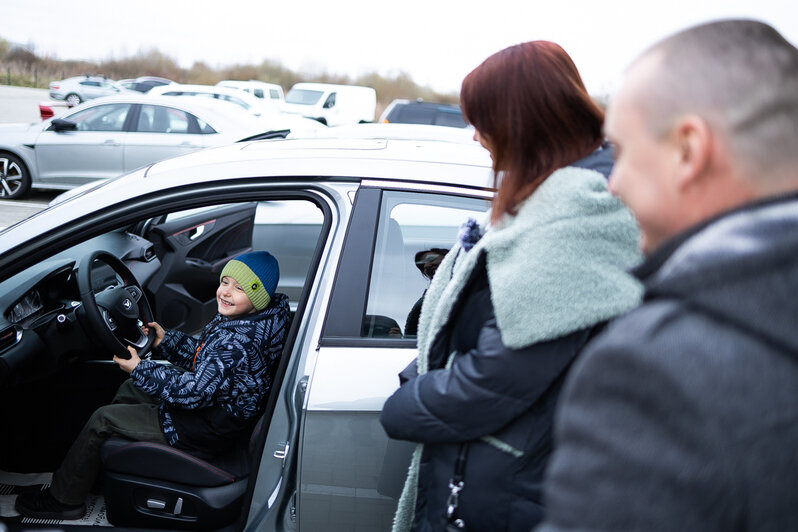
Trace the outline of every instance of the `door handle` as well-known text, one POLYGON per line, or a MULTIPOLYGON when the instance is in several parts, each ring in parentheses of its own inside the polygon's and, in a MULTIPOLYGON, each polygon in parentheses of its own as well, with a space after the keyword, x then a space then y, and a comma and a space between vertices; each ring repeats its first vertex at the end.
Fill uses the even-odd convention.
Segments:
POLYGON ((104 141, 103 145, 107 146, 116 147, 120 145, 120 143, 112 139, 108 139, 104 141))

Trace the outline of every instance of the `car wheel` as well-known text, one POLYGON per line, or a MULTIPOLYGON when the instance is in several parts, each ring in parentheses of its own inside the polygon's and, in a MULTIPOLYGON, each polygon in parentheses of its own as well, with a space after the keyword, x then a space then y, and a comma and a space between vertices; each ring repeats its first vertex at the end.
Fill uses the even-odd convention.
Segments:
POLYGON ((73 107, 81 103, 82 101, 81 97, 78 94, 72 93, 68 95, 67 95, 65 99, 65 100, 70 107, 73 107))
POLYGON ((0 153, 0 198, 7 199, 18 199, 27 194, 31 186, 31 179, 28 171, 23 162, 16 156, 6 153, 0 153))

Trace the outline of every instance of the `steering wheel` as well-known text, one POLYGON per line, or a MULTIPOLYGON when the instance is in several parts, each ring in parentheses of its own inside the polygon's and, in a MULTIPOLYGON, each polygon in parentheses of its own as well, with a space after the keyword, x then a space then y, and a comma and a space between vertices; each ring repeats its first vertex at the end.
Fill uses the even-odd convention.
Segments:
POLYGON ((143 332, 141 327, 154 320, 150 306, 142 288, 129 268, 118 258, 107 251, 99 250, 83 258, 78 270, 77 279, 83 310, 88 326, 96 335, 95 339, 104 347, 121 358, 129 359, 131 356, 126 346, 133 346, 141 357, 150 350, 156 338, 154 331, 148 335, 143 332), (112 269, 123 281, 121 286, 113 284, 95 293, 92 277, 95 262, 103 263, 112 269))

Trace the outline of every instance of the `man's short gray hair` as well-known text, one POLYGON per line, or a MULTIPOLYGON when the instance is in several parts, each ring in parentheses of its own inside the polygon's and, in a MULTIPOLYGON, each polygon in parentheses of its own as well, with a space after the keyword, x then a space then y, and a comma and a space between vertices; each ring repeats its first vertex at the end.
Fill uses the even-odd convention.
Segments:
POLYGON ((787 177, 786 171, 797 176, 798 146, 798 50, 769 25, 753 20, 722 20, 701 25, 682 31, 654 45, 642 57, 655 57, 659 60, 657 73, 649 81, 650 94, 638 95, 654 131, 663 134, 670 130, 676 120, 686 114, 696 114, 705 119, 714 132, 724 137, 745 178, 762 177, 776 179, 787 177))

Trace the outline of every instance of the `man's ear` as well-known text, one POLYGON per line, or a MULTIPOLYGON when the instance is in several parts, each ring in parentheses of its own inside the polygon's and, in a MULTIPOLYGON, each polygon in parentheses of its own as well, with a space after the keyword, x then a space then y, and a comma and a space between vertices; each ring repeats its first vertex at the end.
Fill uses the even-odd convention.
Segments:
POLYGON ((708 168, 712 160, 713 140, 712 131, 704 119, 696 115, 686 115, 679 120, 673 131, 674 140, 677 186, 683 190, 699 182, 706 176, 708 168))

